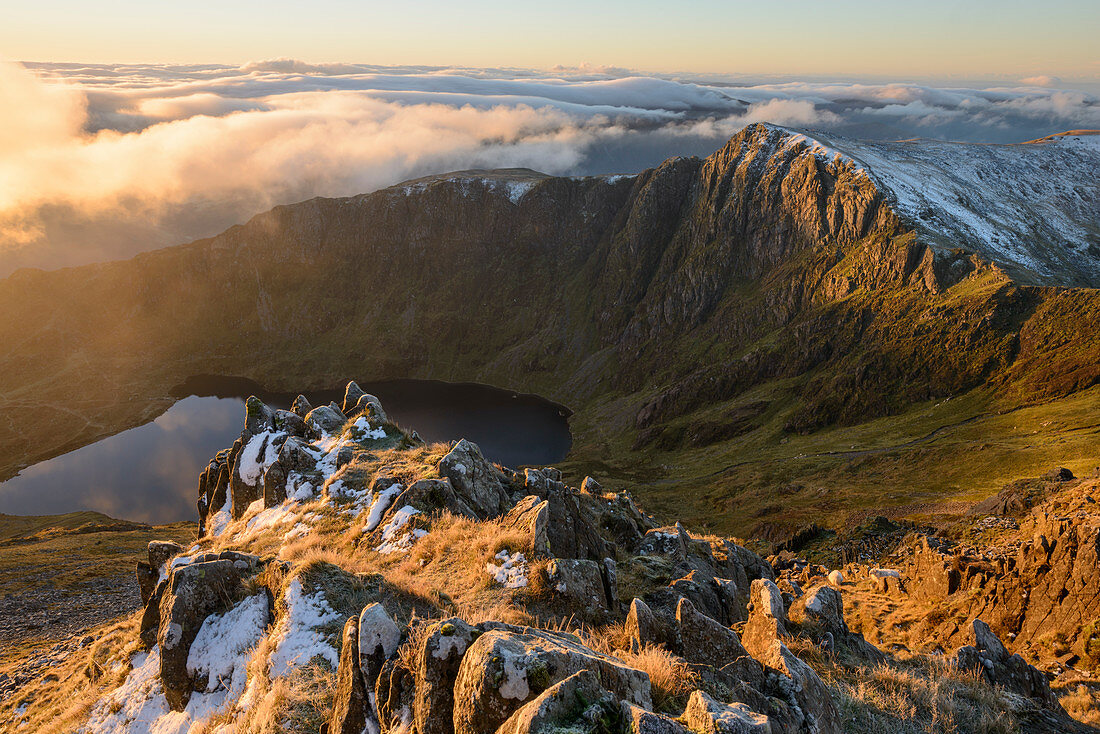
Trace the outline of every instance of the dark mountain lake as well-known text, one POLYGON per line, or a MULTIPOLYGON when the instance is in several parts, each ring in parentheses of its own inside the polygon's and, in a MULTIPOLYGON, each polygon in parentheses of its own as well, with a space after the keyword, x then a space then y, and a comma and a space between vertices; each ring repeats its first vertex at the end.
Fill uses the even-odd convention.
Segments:
MULTIPOLYGON (((30 467, 0 485, 0 513, 40 515, 92 509, 122 519, 154 523, 196 519, 195 502, 199 474, 216 451, 230 446, 244 427, 244 399, 254 394, 273 407, 288 408, 296 395, 267 392, 251 381, 238 378, 194 377, 173 392, 178 401, 156 420, 30 467)), ((551 464, 564 459, 571 445, 567 409, 544 399, 478 384, 412 380, 399 380, 375 383, 359 382, 363 389, 379 397, 390 418, 430 442, 466 438, 478 444, 489 459, 510 466, 551 464)), ((305 393, 314 406, 342 400, 343 390, 305 393)))

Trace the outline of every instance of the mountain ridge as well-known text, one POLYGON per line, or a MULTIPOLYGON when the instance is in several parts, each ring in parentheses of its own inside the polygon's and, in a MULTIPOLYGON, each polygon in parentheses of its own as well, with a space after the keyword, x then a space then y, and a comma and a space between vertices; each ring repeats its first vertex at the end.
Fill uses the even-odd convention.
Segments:
MULTIPOLYGON (((542 394, 576 410, 576 461, 634 464, 660 476, 668 461, 704 466, 700 446, 723 462, 756 440, 769 449, 802 443, 800 436, 902 414, 923 402, 970 394, 967 412, 1057 401, 1097 384, 1097 295, 1092 289, 1026 286, 978 255, 931 246, 890 207, 886 197, 852 160, 818 155, 779 127, 749 126, 709 159, 677 158, 632 177, 553 178, 511 173, 531 185, 520 192, 484 181, 484 175, 444 174, 407 193, 400 186, 347 199, 318 199, 276 208, 216 237, 114 263, 51 273, 26 273, 0 282, 0 338, 18 347, 0 357, 0 393, 5 396, 0 444, 11 459, 3 472, 97 434, 104 426, 145 421, 167 406, 170 389, 195 373, 249 376, 270 388, 325 387, 347 375, 474 380, 542 394), (64 426, 64 409, 82 415, 89 425, 64 426), (64 394, 63 410, 42 398, 42 394, 64 394)), ((735 496, 764 489, 728 478, 735 496)))

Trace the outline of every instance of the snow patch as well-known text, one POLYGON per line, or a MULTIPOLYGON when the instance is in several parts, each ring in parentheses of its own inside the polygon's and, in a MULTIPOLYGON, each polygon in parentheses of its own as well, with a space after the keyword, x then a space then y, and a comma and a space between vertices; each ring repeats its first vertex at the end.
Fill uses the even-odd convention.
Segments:
POLYGON ((272 678, 286 676, 293 669, 304 665, 314 658, 319 656, 328 661, 335 670, 338 664, 337 652, 327 641, 325 635, 316 628, 326 624, 340 621, 340 616, 329 604, 323 593, 319 590, 312 594, 306 594, 299 578, 295 578, 288 584, 284 599, 287 612, 281 621, 275 634, 275 648, 270 657, 270 669, 272 678))
POLYGON ((506 588, 518 588, 527 586, 527 562, 522 552, 511 555, 505 549, 496 554, 495 558, 502 562, 498 565, 491 562, 486 563, 486 572, 497 582, 501 584, 506 588))

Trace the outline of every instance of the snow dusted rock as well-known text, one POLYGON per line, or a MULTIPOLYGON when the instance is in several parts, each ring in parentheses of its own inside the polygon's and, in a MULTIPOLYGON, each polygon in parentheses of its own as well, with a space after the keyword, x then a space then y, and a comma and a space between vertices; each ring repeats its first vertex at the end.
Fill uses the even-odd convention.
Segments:
POLYGON ((597 733, 596 723, 602 717, 619 706, 609 693, 603 689, 596 674, 589 670, 583 670, 549 687, 536 698, 516 711, 496 730, 496 734, 547 734, 551 732, 568 731, 580 734, 597 733))
POLYGON ((169 541, 157 540, 149 542, 147 547, 148 559, 149 565, 158 571, 171 559, 183 551, 183 547, 177 543, 169 541))
POLYGON ((1016 694, 1034 699, 1042 706, 1057 713, 1063 712, 1058 696, 1051 690, 1046 677, 1042 672, 1030 665, 1018 654, 1010 654, 995 633, 981 619, 974 619, 972 626, 973 643, 958 649, 951 658, 952 663, 960 669, 971 671, 981 676, 992 685, 1000 686, 1016 694))
POLYGON ((245 595, 239 570, 232 561, 222 559, 194 563, 173 569, 166 589, 159 601, 159 626, 156 639, 159 646, 161 658, 160 677, 169 706, 176 711, 184 709, 191 695, 191 679, 187 669, 189 649, 207 616, 225 611, 245 595))
POLYGON ((766 579, 757 579, 752 582, 750 589, 750 614, 742 635, 742 643, 753 656, 759 659, 771 649, 773 643, 786 636, 787 615, 783 604, 782 593, 773 581, 766 579))
POLYGON ((412 710, 415 681, 414 674, 394 659, 387 660, 379 674, 374 693, 375 708, 382 733, 399 732, 403 734, 409 731, 412 724, 412 710))
POLYGON ((688 598, 681 598, 676 609, 676 620, 679 627, 681 646, 680 655, 690 663, 710 665, 716 668, 720 668, 748 655, 736 632, 698 611, 688 598))
POLYGON ((275 411, 255 396, 251 396, 245 401, 246 417, 246 424, 242 438, 246 441, 250 437, 273 429, 275 411))
POLYGON ((324 434, 333 434, 338 432, 347 421, 347 417, 341 412, 332 406, 328 405, 315 408, 308 413, 305 418, 306 424, 317 432, 324 434))
POLYGON ((380 603, 373 603, 364 608, 358 617, 359 626, 357 633, 358 655, 357 662, 360 673, 367 687, 373 689, 379 673, 385 661, 393 657, 401 641, 401 630, 380 603))
POLYGON ((520 632, 490 629, 474 641, 462 659, 454 689, 454 734, 481 734, 495 731, 518 709, 555 684, 583 670, 593 671, 607 690, 620 700, 625 700, 648 709, 652 707, 649 678, 646 673, 629 667, 620 661, 596 652, 582 645, 574 636, 529 628, 520 632))
POLYGON ((755 712, 743 703, 720 703, 702 691, 696 690, 690 697, 683 719, 693 732, 700 734, 772 734, 772 726, 767 716, 755 712))
POLYGON ((676 720, 661 714, 655 713, 628 702, 622 702, 621 709, 621 714, 627 734, 689 734, 688 730, 676 720))
POLYGON ((343 629, 341 650, 338 667, 333 710, 328 722, 328 734, 361 734, 368 729, 368 720, 374 725, 374 713, 369 704, 363 677, 360 672, 358 660, 359 636, 359 618, 353 616, 348 619, 343 629))
POLYGON ((465 438, 456 443, 453 449, 439 461, 437 468, 440 476, 449 479, 457 494, 482 518, 495 517, 507 511, 512 505, 503 483, 504 475, 494 465, 484 458, 479 447, 465 438))

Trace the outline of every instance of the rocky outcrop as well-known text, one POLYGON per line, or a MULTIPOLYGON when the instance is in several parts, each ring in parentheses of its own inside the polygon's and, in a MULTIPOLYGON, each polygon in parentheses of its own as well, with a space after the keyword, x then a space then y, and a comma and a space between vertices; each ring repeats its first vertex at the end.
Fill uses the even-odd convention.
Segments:
POLYGON ((973 644, 959 648, 950 660, 957 667, 983 677, 991 684, 1000 686, 1017 694, 1037 700, 1046 708, 1064 713, 1045 676, 1017 654, 1010 655, 1002 643, 982 620, 975 620, 972 624, 973 644))

